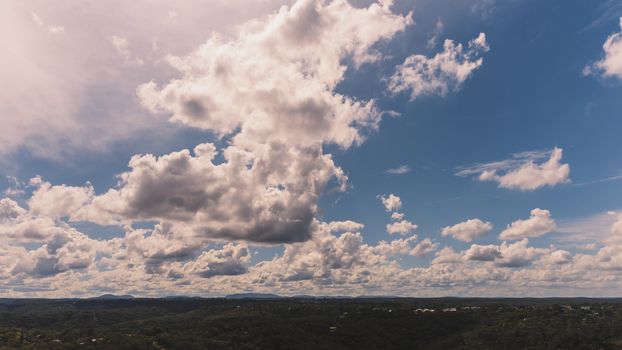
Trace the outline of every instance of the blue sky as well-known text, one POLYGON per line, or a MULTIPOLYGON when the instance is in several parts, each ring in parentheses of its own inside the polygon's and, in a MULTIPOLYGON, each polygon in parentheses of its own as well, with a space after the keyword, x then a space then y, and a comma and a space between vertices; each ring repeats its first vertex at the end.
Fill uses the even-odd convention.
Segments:
POLYGON ((482 295, 602 295, 615 293, 622 280, 614 271, 622 251, 617 242, 622 198, 622 119, 622 46, 619 41, 621 6, 613 1, 553 1, 507 0, 431 1, 357 2, 270 1, 245 4, 205 0, 181 5, 117 5, 118 14, 94 5, 79 7, 63 6, 53 9, 42 1, 8 2, 4 7, 15 19, 4 24, 14 31, 24 27, 36 41, 30 48, 9 40, 26 63, 16 68, 9 59, 0 70, 13 89, 3 88, 3 118, 8 131, 0 140, 0 173, 7 178, 0 186, 13 213, 3 218, 0 274, 8 281, 0 289, 0 295, 21 295, 16 286, 31 286, 42 296, 75 295, 79 289, 97 295, 111 279, 119 284, 111 291, 153 295, 176 294, 221 294, 238 291, 266 291, 288 294, 304 291, 317 294, 482 295), (252 186, 274 189, 289 206, 275 221, 262 222, 275 209, 250 209, 232 202, 250 193, 265 193, 244 201, 259 204, 275 193, 260 191, 229 172, 227 184, 239 193, 220 203, 219 191, 211 197, 212 184, 221 180, 207 168, 188 170, 187 184, 163 179, 164 160, 142 158, 144 165, 127 166, 134 155, 164 156, 208 142, 215 144, 214 165, 230 162, 222 152, 239 148, 251 153, 248 168, 266 161, 271 166, 263 172, 277 174, 282 166, 314 179, 315 186, 290 174, 274 183, 252 180, 252 186), (461 82, 444 67, 425 77, 448 88, 446 92, 434 88, 411 99, 421 80, 403 81, 407 88, 392 91, 391 80, 414 54, 429 64, 443 49, 445 38, 462 45, 454 63, 478 63, 461 82), (331 15, 350 10, 350 19, 335 22, 335 29, 375 25, 377 34, 362 33, 354 39, 313 33, 327 23, 295 14, 309 3, 331 15), (557 177, 527 189, 526 184, 501 186, 504 176, 534 161, 537 167, 547 162, 557 148, 564 154, 554 168, 557 177), (280 15, 301 28, 295 44, 276 29, 258 44, 250 34, 258 28, 236 33, 236 27, 254 18, 266 28, 278 21, 277 9, 285 3, 280 15), (478 181, 481 172, 458 177, 461 168, 512 159, 513 155, 532 151, 540 155, 495 172, 495 181, 478 181), (466 242, 441 233, 443 229, 471 219, 490 223, 493 228, 466 242), (503 240, 498 235, 513 223, 526 221, 535 207, 548 211, 545 230, 528 226, 517 239, 503 240), (236 85, 202 70, 217 60, 211 54, 220 50, 231 56, 236 85), (268 114, 284 106, 298 113, 317 97, 314 78, 331 93, 300 121, 268 114), (336 58, 348 67, 345 73, 321 70, 333 64, 332 45, 359 45, 363 53, 375 53, 373 60, 354 50, 336 58), (272 92, 280 90, 303 96, 291 103, 270 95, 255 101, 238 100, 273 82, 272 92), (375 110, 357 110, 353 116, 329 96, 342 96, 359 101, 375 101, 375 110), (359 250, 321 255, 323 245, 335 246, 359 236, 359 250), (485 272, 452 283, 452 273, 438 275, 438 263, 457 274, 467 268, 485 272), (41 228, 37 239, 20 237, 22 228, 48 218, 50 227, 41 228), (66 248, 79 241, 89 248, 71 248, 72 258, 63 258, 51 246, 60 239, 66 248), (289 56, 310 78, 288 81, 289 56), (396 194, 403 202, 400 210, 386 210, 380 197, 396 194), (390 278, 412 280, 411 285, 367 277, 391 266, 390 278), (386 225, 404 220, 418 228, 390 235, 386 225), (383 241, 405 244, 410 249, 381 254, 383 241), (602 280, 583 280, 577 277, 587 271, 607 271, 602 280), (76 14, 95 20, 92 30, 77 34, 85 25, 76 14), (537 280, 549 274, 566 274, 566 281, 537 280), (308 212, 309 225, 281 228, 281 222, 304 222, 308 212), (506 249, 524 238, 529 240, 517 253, 506 249), (264 148, 277 143, 295 153, 277 156, 280 148, 264 148), (349 130, 362 137, 353 143, 341 137, 349 130), (426 240, 433 246, 422 254, 413 250, 426 240), (314 53, 315 39, 324 41, 325 53, 314 53), (476 254, 484 246, 497 253, 491 258, 476 254), (353 119, 345 127, 330 118, 342 116, 353 119), (449 248, 457 255, 448 263, 440 261, 449 248), (144 251, 130 249, 139 235, 144 251), (52 56, 49 64, 36 59, 41 53, 52 56), (602 46, 611 38, 614 49, 607 53, 602 46), (352 261, 380 260, 374 267, 352 261), (36 272, 45 262, 53 273, 36 272), (266 68, 265 80, 251 78, 266 68), (158 201, 183 204, 168 209, 158 201), (28 266, 18 264, 19 254, 24 254, 28 266), (392 212, 405 214, 403 219, 391 219, 392 212), (378 128, 360 126, 373 119, 378 128), (151 280, 148 292, 137 286, 151 280), (23 81, 11 73, 23 69, 23 81), (407 170, 398 175, 389 171, 400 167, 407 170), (212 38, 212 33, 222 33, 222 42, 212 38), (326 164, 323 156, 331 157, 335 164, 326 164), (355 12, 375 8, 385 12, 355 12), (311 170, 333 175, 309 175, 311 170), (436 283, 453 287, 429 288, 436 283), (256 71, 242 71, 257 63, 256 71), (118 281, 123 272, 132 278, 118 281), (561 257, 553 263, 545 256, 561 257), (506 276, 499 288, 498 275, 506 276))

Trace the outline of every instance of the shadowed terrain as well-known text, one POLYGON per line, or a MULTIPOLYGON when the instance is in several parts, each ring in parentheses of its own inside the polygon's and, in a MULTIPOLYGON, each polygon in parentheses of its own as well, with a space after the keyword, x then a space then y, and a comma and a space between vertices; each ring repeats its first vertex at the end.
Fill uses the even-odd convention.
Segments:
POLYGON ((622 349, 622 301, 617 299, 480 299, 334 298, 281 298, 277 296, 240 295, 222 299, 180 298, 148 299, 109 296, 104 298, 51 300, 37 299, 0 299, 0 349, 503 349, 622 349))

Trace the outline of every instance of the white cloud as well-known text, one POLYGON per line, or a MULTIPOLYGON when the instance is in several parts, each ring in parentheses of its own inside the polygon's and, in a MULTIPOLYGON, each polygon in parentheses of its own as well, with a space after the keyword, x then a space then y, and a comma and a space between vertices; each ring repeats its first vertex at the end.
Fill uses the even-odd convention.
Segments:
POLYGON ((444 26, 443 22, 439 17, 436 22, 434 30, 432 34, 428 40, 427 45, 428 48, 432 48, 436 47, 437 43, 438 36, 443 33, 444 26))
POLYGON ((451 236, 456 239, 462 241, 466 242, 470 242, 477 238, 481 237, 487 234, 491 231, 493 227, 492 223, 483 221, 479 219, 469 219, 469 220, 450 226, 444 227, 441 232, 443 236, 451 236))
POLYGON ((517 240, 529 237, 538 237, 554 230, 556 226, 555 221, 551 218, 550 211, 537 208, 531 210, 530 219, 518 220, 507 226, 508 227, 499 234, 499 239, 504 240, 517 240))
POLYGON ((416 235, 409 236, 411 237, 400 239, 396 239, 389 242, 383 241, 379 241, 377 245, 374 247, 374 251, 381 255, 392 256, 407 255, 413 250, 412 243, 416 243, 418 236, 416 235))
POLYGON ((435 254, 435 258, 433 260, 431 264, 433 265, 440 264, 452 264, 461 262, 463 260, 464 252, 456 252, 452 247, 445 246, 435 254))
POLYGON ((456 175, 461 176, 477 175, 477 178, 481 181, 492 181, 497 182, 500 188, 515 189, 523 191, 532 191, 545 186, 552 186, 569 182, 570 165, 561 163, 562 153, 562 148, 555 148, 550 151, 531 151, 514 154, 510 159, 488 163, 477 164, 458 168, 456 175), (547 160, 539 164, 535 162, 548 158, 547 160))
POLYGON ((144 61, 138 57, 132 57, 132 55, 129 48, 130 44, 128 39, 124 37, 120 37, 114 35, 110 37, 110 41, 112 45, 116 51, 124 60, 125 64, 132 65, 139 65, 137 66, 143 65, 144 61))
MULTIPOLYGON (((340 190, 345 190, 347 178, 329 154, 323 154, 323 145, 332 143, 347 148, 363 141, 365 131, 376 129, 381 116, 371 101, 357 101, 334 91, 347 69, 341 62, 349 56, 357 65, 377 60, 382 56, 371 47, 379 41, 387 40, 411 23, 410 17, 392 14, 389 3, 375 3, 366 8, 356 8, 344 1, 325 2, 313 0, 299 0, 291 8, 283 7, 276 14, 244 24, 233 39, 214 34, 202 46, 186 57, 168 57, 168 62, 182 74, 159 89, 154 81, 141 85, 137 92, 145 107, 171 114, 172 121, 211 131, 230 140, 221 151, 225 162, 215 162, 216 148, 211 144, 198 145, 193 152, 185 150, 158 157, 151 155, 136 155, 130 162, 130 171, 121 175, 121 186, 94 198, 92 204, 75 213, 72 218, 107 223, 131 222, 137 220, 161 220, 191 226, 198 235, 215 238, 236 239, 270 243, 308 240, 316 226, 317 202, 331 180, 337 178, 340 190)), ((130 57, 126 38, 112 37, 113 43, 124 57, 130 57)))
MULTIPOLYGON (((587 75, 590 74, 600 74, 606 77, 615 77, 622 80, 622 31, 621 31, 610 35, 603 45, 604 57, 600 60, 592 64, 585 67, 583 72, 587 75)), ((619 20, 620 28, 622 30, 622 16, 619 20)))
POLYGON ((249 248, 245 245, 236 245, 229 243, 220 250, 212 249, 204 252, 196 259, 186 264, 183 268, 185 273, 197 274, 201 277, 206 278, 225 275, 226 276, 240 275, 247 272, 250 259, 249 248))
POLYGON ((394 222, 386 225, 386 231, 390 234, 402 234, 402 235, 410 233, 417 229, 418 226, 407 220, 402 220, 400 221, 394 222))
POLYGON ((391 214, 391 219, 394 220, 400 221, 404 219, 405 215, 403 213, 395 212, 391 214))
POLYGON ((284 7, 275 15, 243 25, 237 37, 233 41, 214 34, 195 52, 185 57, 169 57, 168 62, 183 74, 183 78, 171 81, 161 88, 153 82, 138 87, 138 94, 143 104, 152 110, 172 113, 171 121, 211 131, 223 136, 239 130, 234 137, 235 144, 246 147, 253 143, 277 142, 299 147, 309 147, 331 142, 344 148, 362 142, 364 130, 376 130, 381 117, 373 101, 359 101, 335 92, 336 85, 343 79, 346 68, 341 62, 348 56, 358 65, 377 60, 382 56, 371 48, 377 42, 388 39, 411 23, 410 18, 392 14, 389 4, 380 5, 375 3, 367 8, 356 8, 344 1, 324 2, 313 0, 299 0, 290 8, 284 7))
POLYGON ((14 219, 24 214, 26 210, 20 207, 18 203, 8 198, 4 198, 0 200, 0 222, 6 220, 14 219))
POLYGON ((50 26, 48 29, 49 32, 53 34, 62 34, 66 31, 65 30, 64 26, 58 25, 54 25, 56 26, 50 26))
POLYGON ((541 259, 542 262, 546 264, 556 264, 558 265, 570 263, 572 260, 572 256, 568 251, 562 250, 556 250, 548 254, 544 255, 541 259))
POLYGON ((568 219, 560 220, 555 230, 561 234, 555 237, 556 241, 562 244, 578 244, 595 247, 587 250, 593 250, 597 248, 593 243, 601 241, 609 235, 612 226, 616 220, 617 216, 615 212, 603 212, 585 217, 577 217, 568 219))
POLYGON ((93 199, 94 195, 94 188, 89 184, 83 187, 66 186, 66 185, 53 186, 48 182, 39 182, 31 197, 28 201, 28 205, 31 212, 36 215, 42 215, 57 218, 66 217, 74 214, 93 199))
POLYGON ((468 47, 465 51, 461 43, 456 45, 452 40, 447 39, 444 43, 444 51, 436 54, 432 59, 422 55, 413 55, 406 58, 403 64, 397 67, 395 73, 390 77, 388 85, 389 90, 396 93, 410 90, 411 101, 422 95, 439 94, 445 96, 448 92, 458 90, 472 73, 482 65, 483 61, 480 54, 489 50, 484 33, 480 33, 478 37, 469 41, 468 47))
MULTIPOLYGON (((214 22, 239 24, 242 20, 220 15, 225 7, 255 16, 258 2, 211 0, 211 17, 184 2, 174 9, 185 21, 167 21, 168 8, 138 0, 135 7, 145 10, 145 19, 176 28, 191 24, 194 15, 200 29, 187 36, 148 31, 145 22, 130 26, 110 19, 110 12, 124 9, 114 3, 92 5, 107 23, 121 23, 118 29, 93 22, 94 29, 82 28, 68 16, 53 19, 73 29, 55 40, 44 40, 29 31, 2 31, 18 34, 11 46, 30 45, 26 38, 39 38, 27 51, 33 59, 32 72, 21 60, 24 50, 1 57, 11 63, 0 73, 27 72, 15 95, 0 89, 0 104, 3 115, 12 116, 0 141, 3 150, 43 135, 76 135, 92 125, 68 101, 81 100, 83 87, 107 77, 111 67, 133 79, 104 81, 105 85, 135 86, 133 82, 155 80, 138 89, 144 105, 169 114, 174 121, 207 130, 224 137, 221 150, 209 143, 159 156, 147 154, 134 156, 114 188, 96 195, 92 186, 53 185, 39 178, 8 191, 20 200, 0 199, 0 296, 85 296, 110 292, 154 296, 165 294, 221 295, 242 290, 273 291, 288 295, 303 293, 330 295, 384 294, 401 295, 523 295, 563 293, 583 288, 591 293, 610 293, 622 288, 621 219, 611 226, 602 248, 592 255, 557 249, 530 247, 528 239, 497 245, 473 245, 464 251, 446 247, 437 252, 428 266, 405 267, 400 264, 401 256, 421 256, 436 251, 439 246, 431 237, 419 241, 416 234, 370 245, 362 233, 363 225, 354 221, 322 222, 318 219, 318 200, 334 180, 343 191, 348 179, 325 150, 327 143, 347 148, 362 142, 367 132, 375 130, 382 114, 372 101, 362 101, 337 93, 335 87, 343 80, 347 61, 360 65, 383 57, 374 44, 391 38, 411 22, 409 17, 391 13, 389 1, 357 9, 344 2, 301 1, 275 14, 243 25, 239 31, 210 36, 207 43, 183 58, 170 56, 167 60, 181 72, 172 80, 169 72, 153 75, 152 38, 158 37, 158 52, 188 52, 214 22), (124 235, 99 241, 69 225, 74 220, 123 225, 124 235), (117 52, 100 49, 111 45, 107 34, 97 40, 93 33, 118 33, 119 47, 132 59, 140 56, 146 64, 124 71, 117 52), (272 260, 253 263, 249 254, 254 244, 286 242, 272 260), (32 82, 40 81, 44 86, 39 116, 31 119, 32 108, 17 97, 29 89, 38 89, 32 82), (98 52, 106 58, 84 71, 85 57, 97 57, 98 52), (73 35, 83 32, 93 43, 74 46, 73 35), (65 67, 56 71, 36 69, 49 58, 51 66, 65 67), (152 228, 135 229, 136 222, 156 222, 152 228), (17 114, 5 113, 12 105, 24 108, 17 114), (167 82, 158 86, 155 82, 165 76, 167 82), (50 50, 63 40, 67 46, 50 50), (56 110, 61 117, 45 114, 56 110), (31 292, 19 291, 26 285, 31 292), (64 57, 60 51, 73 53, 64 57)), ((531 219, 520 220, 508 227, 510 239, 536 236, 556 225, 546 210, 533 209, 531 219)), ((398 211, 403 203, 396 195, 381 198, 398 233, 412 231, 416 226, 398 211)), ((446 228, 448 234, 466 239, 482 234, 488 223, 467 224, 472 220, 446 228)), ((1 27, 20 18, 40 32, 49 34, 31 22, 30 12, 6 11, 7 3, 0 2, 1 27)), ((480 36, 454 57, 463 63, 476 64, 480 58, 466 56, 472 50, 485 51, 485 36, 480 36)), ((531 154, 494 168, 507 174, 522 168, 525 159, 543 159, 531 154)), ((116 124, 110 118, 92 118, 96 126, 116 124)), ((99 145, 98 131, 80 136, 99 145)), ((124 129, 133 129, 125 113, 118 117, 124 129)), ((475 67, 467 65, 471 71, 451 76, 463 82, 475 67)), ((460 84, 454 81, 443 88, 453 90, 460 84)), ((429 93, 444 93, 442 87, 428 89, 429 93)), ((448 48, 457 53, 459 45, 451 44, 448 48)), ((49 13, 41 12, 43 18, 53 18, 49 13)))
POLYGON ((31 15, 32 20, 37 24, 37 25, 42 26, 44 25, 42 20, 41 19, 36 13, 32 12, 31 15))
POLYGON ((401 209, 402 205, 402 203, 400 197, 393 194, 389 194, 388 196, 385 195, 379 196, 379 198, 384 206, 385 206, 386 211, 391 212, 397 211, 401 209))
POLYGON ((230 146, 223 152, 224 162, 215 163, 216 149, 212 144, 201 144, 193 150, 194 155, 188 150, 172 153, 158 158, 152 155, 136 155, 130 162, 130 171, 121 175, 121 186, 94 198, 90 204, 74 214, 73 219, 99 222, 104 224, 137 220, 158 220, 178 222, 192 226, 199 235, 218 238, 239 239, 266 242, 283 242, 307 240, 314 229, 318 199, 325 189, 329 180, 336 177, 344 189, 346 178, 340 168, 336 167, 329 155, 323 155, 315 150, 300 150, 280 145, 265 145, 252 151, 230 146))
POLYGON ((396 175, 400 175, 405 174, 411 172, 411 168, 407 165, 402 165, 396 168, 392 168, 385 171, 386 174, 396 175))
MULTIPOLYGON (((510 244, 504 242, 500 245, 480 245, 474 244, 466 251, 464 256, 466 260, 489 262, 493 262, 495 266, 515 268, 531 265, 536 259, 547 252, 547 250, 528 246, 529 240, 526 238, 510 244)), ((555 255, 562 255, 558 253, 555 255)))
POLYGON ((70 156, 107 152, 121 140, 130 144, 144 141, 143 137, 156 129, 162 143, 179 131, 163 119, 155 118, 136 102, 135 87, 148 80, 171 76, 170 69, 163 64, 160 53, 180 54, 189 52, 205 39, 207 33, 214 31, 228 35, 238 25, 250 19, 266 15, 288 1, 282 0, 229 0, 191 0, 175 6, 185 20, 172 23, 162 20, 170 9, 170 3, 162 1, 136 0, 130 6, 123 0, 90 3, 86 6, 81 0, 66 0, 51 6, 44 0, 27 1, 0 1, 0 40, 4 47, 11 47, 0 58, 0 75, 4 88, 0 88, 0 113, 3 117, 3 127, 0 136, 0 157, 17 156, 17 150, 32 152, 35 156, 63 160, 70 156), (131 58, 140 57, 145 63, 138 70, 136 65, 127 65, 114 49, 104 50, 111 45, 109 37, 112 33, 131 41, 131 58), (151 42, 155 36, 158 40, 159 50, 156 54, 151 51, 151 42), (51 34, 60 34, 63 27, 64 34, 51 41, 51 34))
POLYGON ((465 257, 467 260, 486 261, 493 261, 501 256, 498 246, 494 245, 481 245, 473 244, 465 253, 465 257))
POLYGON ((499 247, 500 256, 495 261, 495 265, 502 267, 509 267, 514 268, 527 266, 531 264, 540 256, 548 252, 544 249, 536 248, 528 246, 529 242, 527 238, 521 240, 511 244, 503 242, 499 247))
POLYGON ((430 253, 435 251, 438 247, 438 243, 433 242, 430 238, 426 238, 415 246, 409 253, 411 255, 416 257, 426 255, 430 253))

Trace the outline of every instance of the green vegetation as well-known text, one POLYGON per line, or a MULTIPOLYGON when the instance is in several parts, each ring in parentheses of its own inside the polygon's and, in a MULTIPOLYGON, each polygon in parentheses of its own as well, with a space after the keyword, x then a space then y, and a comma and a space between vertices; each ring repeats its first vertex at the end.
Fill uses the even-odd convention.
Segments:
POLYGON ((622 349, 622 304, 617 300, 555 299, 292 299, 254 300, 246 299, 179 299, 62 300, 31 300, 9 299, 0 300, 0 349, 622 349))

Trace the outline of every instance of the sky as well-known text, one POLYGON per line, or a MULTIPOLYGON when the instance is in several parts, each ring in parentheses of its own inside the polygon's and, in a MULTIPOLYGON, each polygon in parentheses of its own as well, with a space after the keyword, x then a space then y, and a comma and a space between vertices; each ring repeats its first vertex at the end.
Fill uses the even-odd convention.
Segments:
POLYGON ((622 5, 615 1, 447 0, 208 0, 66 1, 52 6, 45 0, 7 1, 0 2, 0 38, 5 48, 0 62, 0 297, 88 297, 108 293, 153 297, 171 295, 218 296, 243 292, 275 293, 283 295, 502 296, 620 296, 622 292, 622 118, 622 5))

